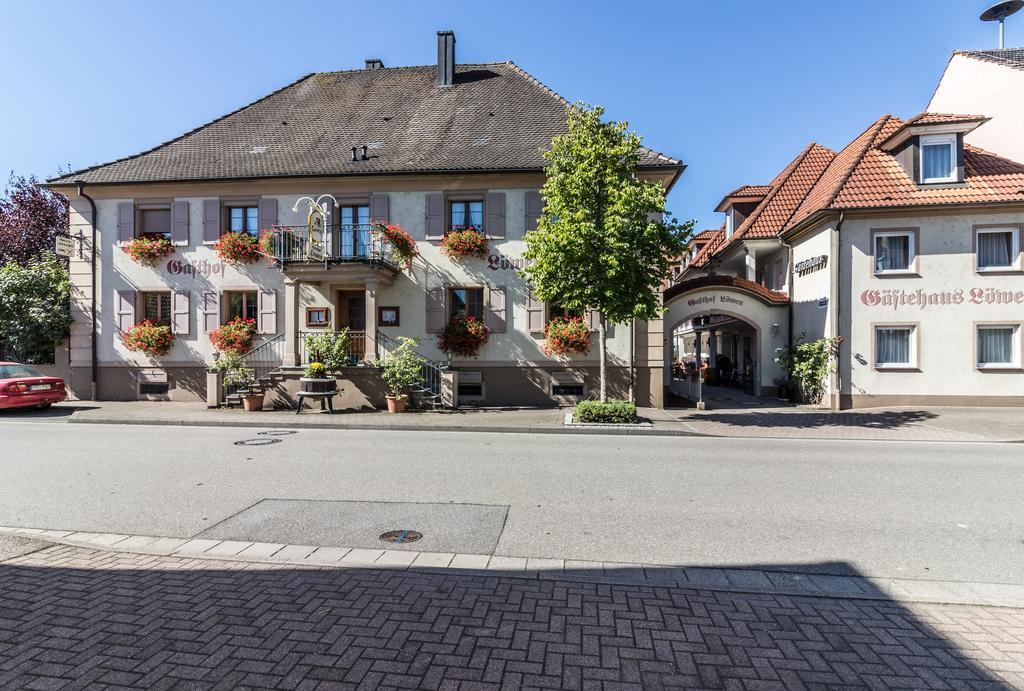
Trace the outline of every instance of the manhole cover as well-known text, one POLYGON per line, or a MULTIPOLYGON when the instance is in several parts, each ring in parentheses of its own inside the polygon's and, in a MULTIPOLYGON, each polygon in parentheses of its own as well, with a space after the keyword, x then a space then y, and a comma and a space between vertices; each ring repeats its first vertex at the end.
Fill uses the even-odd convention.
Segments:
POLYGON ((246 446, 259 446, 279 443, 282 441, 277 438, 262 438, 260 439, 247 439, 234 442, 235 445, 246 446))
POLYGON ((268 431, 257 432, 258 435, 273 436, 283 436, 295 434, 298 432, 294 430, 270 430, 268 431))
POLYGON ((403 544, 418 541, 424 536, 421 533, 410 530, 397 530, 384 533, 380 536, 380 540, 390 543, 397 544, 403 544))

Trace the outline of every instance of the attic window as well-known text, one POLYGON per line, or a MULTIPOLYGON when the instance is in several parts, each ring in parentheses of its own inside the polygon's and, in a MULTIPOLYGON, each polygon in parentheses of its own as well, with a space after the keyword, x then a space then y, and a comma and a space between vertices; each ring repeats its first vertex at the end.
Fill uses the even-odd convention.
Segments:
POLYGON ((956 150, 957 136, 953 134, 921 136, 920 140, 920 167, 922 184, 953 182, 958 182, 956 163, 957 159, 956 150))

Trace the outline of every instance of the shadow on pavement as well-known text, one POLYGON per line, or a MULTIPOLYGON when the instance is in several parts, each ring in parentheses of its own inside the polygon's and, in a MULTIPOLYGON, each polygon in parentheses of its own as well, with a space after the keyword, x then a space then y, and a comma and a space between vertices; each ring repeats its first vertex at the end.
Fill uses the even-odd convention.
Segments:
POLYGON ((937 415, 928 411, 918 410, 904 411, 852 412, 808 411, 782 411, 778 412, 756 411, 735 413, 723 412, 712 412, 683 416, 683 419, 705 422, 710 422, 739 427, 788 427, 800 429, 835 428, 847 427, 864 429, 887 430, 899 429, 908 425, 934 419, 937 415))
POLYGON ((0 688, 101 684, 296 688, 316 684, 442 688, 455 686, 577 688, 611 684, 617 687, 786 688, 854 686, 921 688, 1008 688, 1024 680, 1012 667, 1013 653, 1001 653, 992 639, 1024 627, 1024 614, 1015 610, 945 605, 905 605, 891 601, 784 596, 573 580, 552 571, 532 580, 478 572, 317 568, 157 557, 55 546, 0 566, 0 688), (964 635, 979 631, 977 647, 964 635))
POLYGON ((78 411, 91 410, 98 408, 99 406, 77 403, 73 404, 61 403, 42 410, 34 408, 13 408, 0 410, 0 421, 31 421, 36 420, 51 421, 68 418, 78 411))

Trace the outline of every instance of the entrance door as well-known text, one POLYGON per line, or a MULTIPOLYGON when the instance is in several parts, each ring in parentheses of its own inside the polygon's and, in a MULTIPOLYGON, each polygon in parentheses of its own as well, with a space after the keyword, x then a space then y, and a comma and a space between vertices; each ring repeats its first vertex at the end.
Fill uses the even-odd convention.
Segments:
POLYGON ((338 295, 339 315, 340 327, 348 327, 351 340, 350 354, 361 360, 365 357, 365 338, 366 318, 365 291, 340 291, 338 295))

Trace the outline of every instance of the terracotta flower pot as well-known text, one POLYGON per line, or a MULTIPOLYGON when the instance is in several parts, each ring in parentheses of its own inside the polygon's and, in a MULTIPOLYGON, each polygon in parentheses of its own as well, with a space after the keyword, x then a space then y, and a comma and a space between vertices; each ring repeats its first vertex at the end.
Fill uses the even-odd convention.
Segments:
POLYGON ((407 403, 407 396, 403 395, 398 397, 392 396, 386 396, 388 409, 388 414, 402 413, 405 411, 407 403))
POLYGON ((245 411, 249 412, 260 411, 263 409, 264 401, 264 396, 263 392, 258 394, 248 394, 243 397, 243 406, 245 411))

